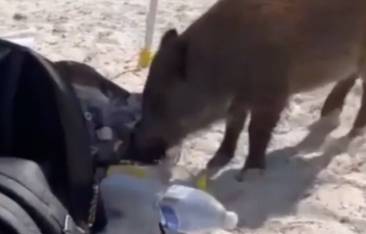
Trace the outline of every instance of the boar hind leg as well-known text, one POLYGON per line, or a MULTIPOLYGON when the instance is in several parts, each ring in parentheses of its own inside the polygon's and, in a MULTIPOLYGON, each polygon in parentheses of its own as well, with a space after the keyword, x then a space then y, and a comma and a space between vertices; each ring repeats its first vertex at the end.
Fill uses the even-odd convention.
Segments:
POLYGON ((352 129, 349 134, 350 137, 355 137, 361 134, 362 134, 362 130, 365 128, 366 122, 366 81, 364 78, 363 81, 362 85, 363 91, 361 103, 361 107, 360 108, 354 124, 352 129))
POLYGON ((324 119, 333 115, 337 115, 334 117, 338 118, 341 111, 343 107, 346 96, 354 85, 357 78, 357 74, 354 74, 348 78, 337 83, 328 96, 323 106, 321 113, 321 118, 324 119))
POLYGON ((211 176, 215 173, 228 163, 230 162, 234 155, 239 137, 245 123, 247 115, 247 110, 241 102, 237 101, 233 101, 229 110, 228 115, 226 121, 226 125, 225 134, 222 142, 214 157, 210 160, 207 166, 208 171, 211 176))
POLYGON ((336 84, 328 96, 322 108, 321 114, 321 118, 310 126, 310 133, 306 137, 297 147, 299 149, 303 152, 311 152, 319 148, 323 144, 327 137, 334 129, 338 127, 339 123, 339 117, 343 108, 344 102, 347 95, 357 79, 357 75, 353 75, 348 78, 341 81, 336 84))

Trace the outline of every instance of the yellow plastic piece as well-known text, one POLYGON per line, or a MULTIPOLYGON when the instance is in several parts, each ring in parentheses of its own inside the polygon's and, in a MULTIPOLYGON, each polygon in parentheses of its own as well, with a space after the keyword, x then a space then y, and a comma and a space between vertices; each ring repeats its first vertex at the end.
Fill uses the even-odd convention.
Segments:
POLYGON ((125 174, 123 173, 139 178, 143 178, 147 177, 146 173, 143 168, 140 168, 136 166, 130 165, 120 165, 116 166, 111 166, 108 170, 107 175, 117 174, 115 173, 120 174, 120 173, 125 174))
POLYGON ((141 68, 145 68, 149 67, 151 63, 153 58, 153 54, 150 50, 145 48, 146 49, 142 49, 139 56, 138 67, 141 68))
POLYGON ((207 189, 208 186, 207 185, 207 175, 205 174, 203 174, 197 181, 196 185, 198 189, 205 191, 207 191, 208 187, 207 189))
POLYGON ((135 166, 126 166, 126 170, 128 174, 132 175, 139 178, 143 178, 146 177, 146 174, 144 170, 135 166))

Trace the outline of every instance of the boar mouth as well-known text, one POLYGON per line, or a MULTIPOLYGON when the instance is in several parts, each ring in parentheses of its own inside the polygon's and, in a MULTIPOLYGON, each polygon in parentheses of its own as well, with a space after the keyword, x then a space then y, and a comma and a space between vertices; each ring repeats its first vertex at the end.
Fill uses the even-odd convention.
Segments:
POLYGON ((120 153, 122 162, 128 162, 134 164, 152 165, 156 165, 160 163, 166 156, 165 145, 154 145, 148 148, 141 149, 136 143, 134 130, 132 130, 128 139, 125 143, 121 148, 120 153))
POLYGON ((161 142, 144 149, 140 149, 136 144, 136 142, 134 139, 134 133, 132 132, 128 141, 124 148, 122 154, 121 152, 122 157, 122 161, 131 163, 135 164, 150 165, 156 165, 167 162, 170 164, 177 164, 181 157, 182 148, 182 144, 177 144, 169 147, 163 142, 161 142))
POLYGON ((180 160, 181 145, 179 144, 172 146, 170 146, 162 139, 151 142, 146 142, 145 141, 146 145, 142 147, 137 144, 136 137, 136 130, 142 119, 141 112, 142 114, 142 95, 139 93, 131 93, 127 100, 128 106, 134 110, 133 113, 135 113, 134 120, 128 123, 129 135, 123 143, 118 151, 121 156, 121 161, 127 163, 146 165, 155 165, 160 164, 163 160, 165 163, 166 159, 169 163, 176 163, 180 160))

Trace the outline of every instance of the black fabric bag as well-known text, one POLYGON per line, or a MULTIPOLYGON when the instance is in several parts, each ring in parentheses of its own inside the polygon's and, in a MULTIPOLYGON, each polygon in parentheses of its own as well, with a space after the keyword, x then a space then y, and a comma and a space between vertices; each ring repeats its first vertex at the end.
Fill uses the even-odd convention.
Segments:
POLYGON ((78 101, 69 84, 53 68, 52 63, 27 48, 6 41, 0 40, 0 155, 29 159, 39 164, 44 170, 52 190, 61 201, 69 210, 77 222, 82 222, 87 219, 92 193, 94 169, 93 160, 90 154, 90 148, 89 137, 78 101))
MULTIPOLYGON (((120 159, 115 157, 110 160, 103 155, 92 154, 95 141, 91 135, 90 125, 84 117, 82 106, 67 78, 72 73, 73 65, 68 67, 67 63, 54 63, 27 48, 0 39, 0 234, 4 233, 53 234, 81 234, 80 226, 84 231, 89 232, 89 226, 95 220, 93 232, 105 224, 101 203, 94 199, 97 189, 98 180, 104 176, 104 169, 111 163, 117 163, 120 159), (102 160, 104 165, 99 165, 102 160), (93 214, 92 209, 97 212, 93 214)), ((130 94, 126 90, 119 89, 124 99, 130 94)), ((100 75, 92 71, 90 75, 100 75)), ((80 69, 81 64, 76 64, 80 69)))

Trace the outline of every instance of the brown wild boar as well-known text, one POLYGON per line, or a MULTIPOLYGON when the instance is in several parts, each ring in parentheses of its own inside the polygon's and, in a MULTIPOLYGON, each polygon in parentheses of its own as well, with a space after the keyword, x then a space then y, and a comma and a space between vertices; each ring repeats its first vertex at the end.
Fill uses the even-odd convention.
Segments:
MULTIPOLYGON (((366 72, 366 0, 334 0, 330 1, 312 0, 222 0, 217 3, 180 35, 174 29, 167 32, 162 38, 159 50, 152 64, 143 93, 143 105, 142 118, 133 135, 131 149, 137 159, 149 161, 162 157, 166 149, 182 140, 188 134, 203 128, 220 119, 226 118, 226 132, 222 143, 215 155, 207 165, 213 171, 223 166, 233 158, 239 135, 249 112, 251 116, 249 128, 249 154, 240 176, 248 169, 264 169, 266 165, 265 156, 272 130, 276 125, 290 95, 310 90, 331 82, 351 82, 353 78, 366 72)), ((323 112, 325 114, 340 106, 342 93, 348 93, 343 83, 341 88, 335 89, 329 98, 323 112)), ((355 124, 356 129, 365 125, 365 100, 359 114, 360 124, 355 124)))

